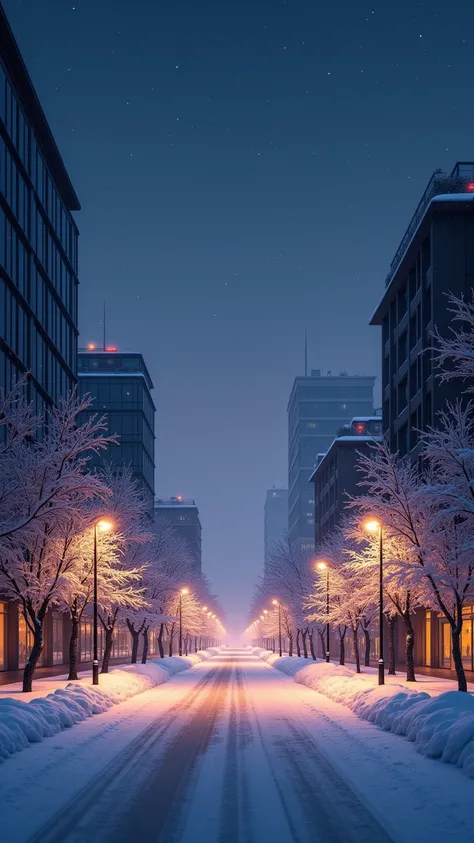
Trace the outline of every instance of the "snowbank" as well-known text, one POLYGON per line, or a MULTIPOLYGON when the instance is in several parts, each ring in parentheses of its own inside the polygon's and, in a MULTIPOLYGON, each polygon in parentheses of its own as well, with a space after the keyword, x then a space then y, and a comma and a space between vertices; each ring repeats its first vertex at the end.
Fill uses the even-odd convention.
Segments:
POLYGON ((276 657, 267 651, 262 651, 261 657, 299 682, 339 703, 345 705, 361 718, 397 735, 402 735, 415 744, 417 751, 430 758, 438 759, 457 766, 467 775, 474 779, 474 695, 453 690, 433 697, 429 694, 396 684, 377 685, 366 677, 362 678, 349 668, 323 662, 310 663, 300 658, 276 657), (301 661, 307 662, 302 668, 301 661))
POLYGON ((34 743, 39 742, 96 714, 103 713, 113 706, 129 698, 166 682, 173 676, 211 657, 213 653, 206 651, 201 652, 187 656, 151 660, 145 665, 126 665, 115 668, 108 674, 100 674, 100 686, 92 686, 90 676, 58 688, 51 693, 32 699, 28 702, 17 698, 5 696, 0 698, 0 761, 34 743))

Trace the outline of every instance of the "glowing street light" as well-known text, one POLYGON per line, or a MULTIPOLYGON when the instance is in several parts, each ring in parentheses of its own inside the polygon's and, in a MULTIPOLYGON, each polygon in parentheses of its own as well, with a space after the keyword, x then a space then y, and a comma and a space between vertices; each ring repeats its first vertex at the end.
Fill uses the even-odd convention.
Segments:
POLYGON ((384 654, 383 601, 383 534, 382 523, 376 519, 371 519, 364 523, 365 530, 370 533, 379 537, 379 639, 380 643, 379 648, 378 675, 378 685, 384 685, 384 654))
POLYGON ((93 595, 93 658, 92 685, 99 685, 98 638, 98 564, 97 553, 98 533, 109 532, 113 527, 113 523, 109 520, 102 518, 98 518, 94 523, 93 527, 94 535, 93 595))
POLYGON ((329 580, 329 566, 323 559, 316 562, 316 569, 322 572, 326 570, 326 614, 327 618, 326 627, 326 662, 330 663, 330 626, 329 621, 330 603, 329 580))

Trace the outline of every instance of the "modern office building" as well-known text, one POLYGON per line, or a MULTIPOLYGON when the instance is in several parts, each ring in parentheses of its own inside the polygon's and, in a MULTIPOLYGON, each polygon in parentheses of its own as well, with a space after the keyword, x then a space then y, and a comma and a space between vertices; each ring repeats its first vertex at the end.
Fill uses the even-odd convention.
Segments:
POLYGON ((344 516, 349 496, 356 496, 361 490, 359 486, 361 475, 357 468, 358 454, 366 452, 374 442, 381 440, 382 426, 382 418, 374 417, 357 417, 333 441, 328 450, 320 459, 311 477, 311 481, 314 485, 315 513, 315 544, 317 549, 344 516))
POLYGON ((197 570, 201 573, 202 565, 202 528, 200 520, 198 507, 193 499, 188 499, 181 496, 177 496, 166 499, 156 498, 154 506, 155 521, 159 519, 165 519, 172 524, 178 535, 186 541, 197 570))
POLYGON ((78 266, 78 231, 71 212, 79 210, 80 205, 3 9, 0 4, 0 387, 9 388, 20 373, 31 371, 28 396, 37 412, 67 393, 76 381, 78 266))
POLYGON ((314 549, 314 529, 315 525, 314 506, 314 485, 309 483, 320 454, 326 452, 341 426, 350 422, 354 416, 370 416, 373 412, 373 402, 374 376, 349 376, 345 371, 336 376, 329 374, 323 375, 320 370, 312 370, 309 376, 296 377, 288 403, 289 466, 289 520, 288 529, 290 541, 299 542, 304 549, 310 550, 314 549))
POLYGON ((111 445, 102 455, 93 455, 90 465, 94 467, 108 461, 116 466, 131 465, 135 477, 139 482, 147 503, 149 514, 153 519, 154 481, 154 428, 155 408, 151 394, 153 385, 143 357, 140 353, 121 352, 114 346, 96 347, 92 343, 85 349, 81 349, 78 355, 78 378, 80 395, 92 395, 92 404, 84 416, 99 413, 107 417, 109 435, 117 434, 119 438, 117 445, 111 445))
POLYGON ((432 176, 398 248, 390 268, 382 298, 371 319, 371 325, 382 325, 382 363, 383 431, 388 436, 391 450, 417 458, 419 433, 435 422, 437 412, 460 393, 459 382, 441 383, 432 370, 432 334, 436 327, 442 334, 449 331, 450 319, 446 296, 448 292, 470 296, 474 281, 474 163, 457 163, 450 175, 437 171, 432 176))
MULTIPOLYGON (((59 395, 65 395, 76 384, 78 265, 78 231, 71 212, 80 210, 80 205, 3 9, 0 3, 0 388, 9 390, 20 374, 31 372, 27 387, 27 396, 37 414, 58 401, 59 395)), ((31 646, 31 635, 17 603, 3 599, 0 592, 0 672, 23 667, 31 646)), ((51 612, 46 619, 45 650, 41 658, 44 664, 53 664, 53 625, 57 634, 58 626, 51 612)))
POLYGON ((266 566, 271 553, 275 546, 283 537, 288 531, 288 490, 272 488, 266 492, 264 511, 264 564, 266 566))
MULTIPOLYGON (((382 362, 383 430, 389 441, 391 449, 418 461, 420 448, 419 432, 435 424, 438 411, 463 392, 458 382, 441 383, 433 370, 432 357, 433 331, 437 328, 441 334, 449 332, 450 320, 446 297, 449 292, 470 297, 474 282, 474 162, 458 162, 449 175, 439 170, 433 174, 402 239, 391 264, 382 298, 371 319, 371 324, 382 327, 382 362)), ((453 668, 449 626, 436 611, 418 611, 415 615, 415 664, 438 668, 453 668)), ((474 606, 465 607, 461 647, 463 663, 467 670, 473 671, 473 648, 474 606)))

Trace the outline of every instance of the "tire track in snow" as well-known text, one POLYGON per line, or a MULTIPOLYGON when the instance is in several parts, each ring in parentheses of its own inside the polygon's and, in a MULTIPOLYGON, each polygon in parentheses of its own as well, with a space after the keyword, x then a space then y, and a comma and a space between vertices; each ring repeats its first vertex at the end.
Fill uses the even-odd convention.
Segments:
POLYGON ((211 683, 219 679, 222 670, 218 667, 210 670, 184 698, 156 718, 102 770, 60 811, 41 829, 30 838, 29 843, 64 843, 88 812, 123 773, 132 773, 134 768, 140 764, 143 754, 151 751, 180 716, 188 711, 211 683))

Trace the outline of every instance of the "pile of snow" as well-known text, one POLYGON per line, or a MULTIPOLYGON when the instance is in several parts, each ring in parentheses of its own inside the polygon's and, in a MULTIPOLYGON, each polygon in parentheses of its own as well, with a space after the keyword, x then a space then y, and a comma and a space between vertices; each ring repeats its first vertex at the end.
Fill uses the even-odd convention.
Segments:
POLYGON ((201 651, 189 656, 150 660, 146 665, 126 665, 115 668, 108 674, 100 674, 100 686, 92 686, 90 676, 75 682, 71 682, 49 694, 32 699, 28 702, 14 697, 0 697, 0 761, 34 743, 39 742, 96 714, 103 713, 113 706, 129 698, 166 682, 173 676, 211 657, 212 652, 201 651))
POLYGON ((337 702, 346 706, 361 718, 395 734, 403 736, 415 744, 417 751, 426 756, 456 765, 467 775, 474 779, 474 695, 453 690, 433 697, 426 693, 398 684, 375 685, 375 677, 372 683, 346 667, 323 662, 311 662, 298 658, 269 658, 268 651, 263 651, 263 658, 280 670, 294 677, 295 681, 305 685, 337 702), (301 661, 307 661, 302 668, 301 661))

